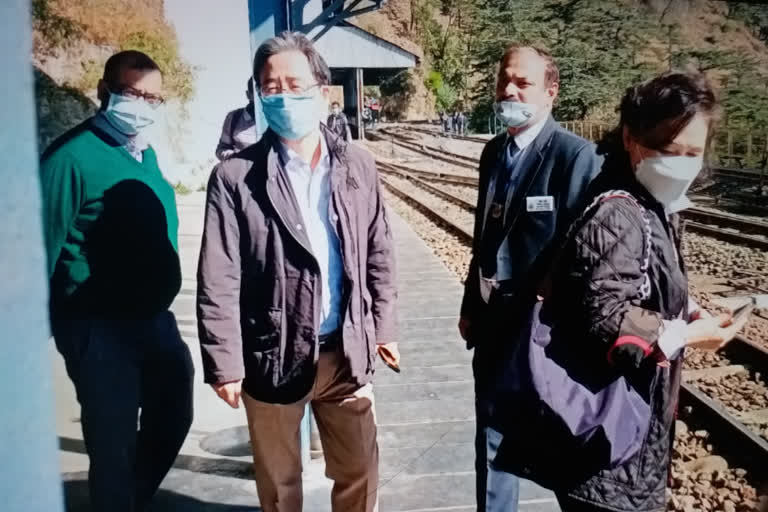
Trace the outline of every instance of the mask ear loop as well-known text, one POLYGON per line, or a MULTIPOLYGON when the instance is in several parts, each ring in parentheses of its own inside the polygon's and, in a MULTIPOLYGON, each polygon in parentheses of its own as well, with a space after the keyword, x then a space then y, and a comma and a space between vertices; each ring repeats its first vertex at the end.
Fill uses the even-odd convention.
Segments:
POLYGON ((637 159, 632 171, 636 173, 638 168, 640 164, 644 159, 644 158, 641 152, 639 152, 639 148, 640 144, 635 140, 631 138, 632 144, 630 147, 634 149, 634 151, 630 150, 628 152, 630 156, 630 160, 634 157, 633 152, 636 153, 637 159))

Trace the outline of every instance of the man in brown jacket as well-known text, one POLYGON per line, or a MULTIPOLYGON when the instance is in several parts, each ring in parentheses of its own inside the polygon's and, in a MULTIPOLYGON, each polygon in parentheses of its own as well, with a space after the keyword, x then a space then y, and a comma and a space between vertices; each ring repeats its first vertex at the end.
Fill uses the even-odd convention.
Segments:
POLYGON ((284 33, 263 43, 254 57, 254 77, 269 129, 259 142, 220 164, 210 177, 198 279, 198 315, 205 379, 228 404, 237 409, 242 392, 252 443, 256 481, 261 506, 265 512, 298 512, 302 506, 302 495, 299 427, 306 403, 311 402, 324 450, 328 476, 333 479, 332 504, 334 512, 373 511, 376 507, 378 476, 378 453, 371 382, 377 353, 395 365, 399 356, 395 340, 395 277, 392 233, 380 192, 374 159, 362 149, 335 136, 320 122, 326 112, 330 70, 307 38, 299 33, 284 33))

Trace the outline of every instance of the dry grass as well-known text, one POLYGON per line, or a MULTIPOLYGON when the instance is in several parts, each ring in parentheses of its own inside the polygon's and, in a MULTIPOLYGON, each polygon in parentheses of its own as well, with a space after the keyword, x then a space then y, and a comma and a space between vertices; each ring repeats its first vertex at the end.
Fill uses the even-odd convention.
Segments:
POLYGON ((164 21, 162 0, 48 0, 51 11, 60 16, 73 20, 83 26, 86 38, 95 44, 104 45, 114 45, 116 41, 122 41, 131 34, 137 32, 153 32, 171 30, 164 21))
MULTIPOLYGON (((51 18, 70 20, 78 27, 78 42, 98 47, 107 47, 117 50, 133 49, 145 52, 155 60, 164 72, 166 94, 170 97, 175 97, 185 101, 193 94, 193 69, 180 59, 175 31, 164 19, 163 0, 37 0, 45 4, 51 18)), ((85 92, 91 90, 101 73, 106 57, 84 60, 78 77, 68 80, 71 85, 85 92)), ((49 43, 58 51, 69 51, 72 42, 53 41, 49 43)))

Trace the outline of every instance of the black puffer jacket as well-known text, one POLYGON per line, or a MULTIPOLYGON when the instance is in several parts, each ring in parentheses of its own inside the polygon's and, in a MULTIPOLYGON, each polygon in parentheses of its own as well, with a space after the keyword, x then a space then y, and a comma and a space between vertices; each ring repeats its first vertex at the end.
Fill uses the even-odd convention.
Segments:
POLYGON ((604 170, 591 186, 592 198, 603 192, 618 189, 627 191, 645 208, 652 235, 648 265, 650 292, 646 299, 641 299, 640 289, 644 282, 643 272, 645 223, 641 210, 629 200, 619 197, 605 199, 589 211, 564 249, 553 282, 551 299, 557 315, 576 342, 583 344, 585 356, 597 354, 595 364, 617 364, 625 374, 655 372, 650 394, 652 417, 647 437, 640 451, 624 465, 614 469, 588 474, 567 488, 557 490, 575 499, 617 511, 647 512, 664 510, 667 479, 682 360, 681 356, 667 367, 657 365, 654 354, 662 321, 683 317, 687 319, 687 280, 680 252, 676 215, 667 218, 662 208, 635 179, 631 171, 612 168, 607 161, 604 170))

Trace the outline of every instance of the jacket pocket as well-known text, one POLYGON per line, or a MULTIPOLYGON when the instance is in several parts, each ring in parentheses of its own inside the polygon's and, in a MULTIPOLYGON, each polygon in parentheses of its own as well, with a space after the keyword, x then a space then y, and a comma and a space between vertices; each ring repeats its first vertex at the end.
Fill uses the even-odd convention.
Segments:
POLYGON ((53 330, 55 344, 64 359, 68 374, 77 388, 80 379, 82 366, 96 335, 97 321, 94 317, 80 316, 56 323, 53 330))
POLYGON ((280 346, 282 315, 282 310, 278 308, 269 308, 266 312, 246 317, 243 329, 243 342, 245 351, 267 351, 280 346))
POLYGON ((270 386, 274 388, 278 386, 279 368, 279 345, 272 348, 256 350, 249 350, 244 353, 244 358, 245 378, 259 388, 270 386))

